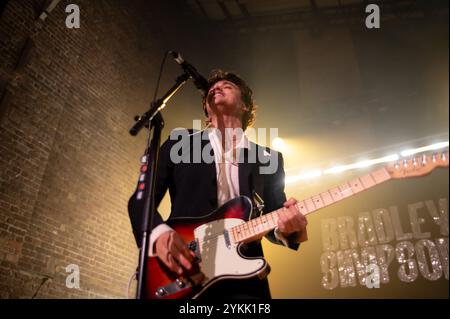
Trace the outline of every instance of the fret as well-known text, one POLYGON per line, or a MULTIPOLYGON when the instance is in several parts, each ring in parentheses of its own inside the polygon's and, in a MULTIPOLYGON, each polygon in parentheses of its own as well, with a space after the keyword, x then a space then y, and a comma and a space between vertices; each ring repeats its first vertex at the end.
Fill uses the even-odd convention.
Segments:
POLYGON ((308 213, 308 209, 307 211, 306 204, 303 202, 305 201, 301 201, 296 204, 298 209, 303 215, 307 215, 308 213))
POLYGON ((264 215, 266 216, 267 222, 267 227, 268 225, 267 230, 269 229, 272 229, 273 227, 273 223, 271 219, 270 220, 268 214, 264 215))
POLYGON ((258 219, 254 219, 255 227, 255 232, 256 234, 260 234, 262 232, 259 221, 258 219))
POLYGON ((270 213, 273 225, 273 229, 274 228, 277 226, 278 220, 278 216, 273 212, 271 213, 270 213))
POLYGON ((260 232, 264 232, 266 231, 264 222, 262 218, 262 215, 260 218, 259 228, 260 226, 260 232))
POLYGON ((248 222, 250 226, 251 230, 253 234, 257 234, 254 221, 253 219, 249 219, 251 220, 248 222))
POLYGON ((233 227, 229 230, 231 231, 232 242, 236 243, 238 241, 235 231, 235 227, 233 227))
POLYGON ((266 214, 264 215, 267 221, 267 225, 269 228, 272 224, 272 223, 269 217, 270 217, 269 214, 266 214))
POLYGON ((255 225, 254 219, 251 219, 250 225, 252 226, 252 230, 253 234, 257 235, 258 234, 258 230, 257 227, 254 226, 258 226, 257 224, 255 225))
POLYGON ((311 198, 307 198, 309 199, 305 199, 304 201, 308 211, 310 213, 316 210, 316 208, 311 198))
POLYGON ((331 204, 334 203, 333 198, 331 196, 330 192, 328 191, 324 192, 323 191, 320 195, 325 205, 326 206, 331 204))
POLYGON ((269 214, 271 217, 273 225, 271 226, 276 227, 278 220, 278 216, 276 216, 275 212, 273 212, 269 214))
POLYGON ((259 229, 257 220, 255 219, 253 219, 252 222, 252 227, 255 234, 258 234, 259 233, 259 229))
POLYGON ((349 183, 345 183, 341 185, 340 184, 339 188, 341 192, 342 197, 345 198, 349 197, 349 196, 353 195, 352 190, 352 188, 347 184, 349 183))
POLYGON ((241 241, 242 239, 242 233, 240 229, 240 225, 236 225, 238 226, 232 227, 235 229, 236 237, 237 241, 241 241))
POLYGON ((268 226, 268 222, 267 217, 266 215, 262 215, 261 217, 262 223, 263 221, 262 227, 263 225, 263 229, 264 231, 267 230, 268 226))
POLYGON ((268 218, 267 214, 264 215, 266 222, 266 230, 270 229, 272 225, 271 224, 270 220, 268 218))
POLYGON ((317 195, 313 197, 312 196, 312 200, 316 208, 316 209, 320 209, 320 208, 324 207, 324 204, 320 196, 321 195, 317 195))
POLYGON ((360 177, 360 179, 365 189, 367 189, 377 184, 370 174, 363 175, 365 176, 360 177))
POLYGON ((278 222, 279 218, 279 214, 282 213, 283 208, 280 208, 273 212, 274 218, 273 217, 274 221, 274 226, 276 226, 278 222))
POLYGON ((331 195, 334 201, 339 201, 343 198, 341 193, 339 189, 336 187, 331 189, 330 188, 331 195))
POLYGON ((350 181, 350 186, 352 190, 352 193, 355 194, 360 192, 364 190, 364 188, 359 178, 353 179, 355 180, 350 181))
POLYGON ((371 175, 374 179, 377 184, 381 183, 390 179, 390 175, 389 174, 384 167, 382 168, 377 170, 371 173, 371 175))
POLYGON ((251 235, 251 227, 250 229, 249 224, 250 223, 246 222, 244 223, 244 227, 246 231, 246 237, 251 237, 252 233, 251 235))
POLYGON ((242 235, 242 239, 246 239, 247 237, 247 235, 245 227, 245 223, 244 223, 240 225, 240 227, 242 235))

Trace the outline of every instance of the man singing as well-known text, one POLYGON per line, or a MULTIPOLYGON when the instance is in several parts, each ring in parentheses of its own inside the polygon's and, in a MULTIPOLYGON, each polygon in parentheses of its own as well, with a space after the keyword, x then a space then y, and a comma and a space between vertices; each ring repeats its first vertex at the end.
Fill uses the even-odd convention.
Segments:
MULTIPOLYGON (((168 139, 161 147, 157 172, 155 200, 157 208, 168 189, 170 194, 171 210, 167 223, 178 218, 195 217, 207 215, 228 201, 239 196, 246 196, 252 200, 256 197, 263 200, 264 206, 262 214, 268 213, 284 207, 278 214, 277 228, 265 235, 271 242, 289 247, 291 249, 298 249, 300 243, 307 240, 306 226, 308 221, 295 207, 297 200, 293 198, 287 200, 284 191, 284 171, 282 154, 249 141, 243 132, 254 122, 255 108, 251 90, 241 78, 235 74, 216 69, 208 79, 209 89, 202 102, 206 117, 207 129, 201 132, 189 130, 188 142, 192 147, 194 138, 200 138, 201 148, 189 147, 188 158, 192 159, 197 151, 201 157, 206 147, 213 161, 191 161, 187 163, 174 160, 175 152, 171 149, 180 142, 175 139, 168 139), (269 161, 277 164, 272 172, 266 169, 269 161), (268 157, 264 161, 258 156, 250 156, 251 152, 268 157)), ((165 223, 158 213, 154 218, 149 245, 150 256, 155 256, 174 273, 181 275, 190 270, 193 265, 195 255, 177 232, 165 223)), ((205 298, 271 298, 267 278, 256 277, 250 278, 218 281, 200 295, 205 298)), ((143 201, 137 201, 134 193, 129 203, 131 221, 138 246, 140 246, 139 229, 143 201)), ((241 246, 241 253, 249 257, 259 257, 263 255, 260 239, 241 246)))

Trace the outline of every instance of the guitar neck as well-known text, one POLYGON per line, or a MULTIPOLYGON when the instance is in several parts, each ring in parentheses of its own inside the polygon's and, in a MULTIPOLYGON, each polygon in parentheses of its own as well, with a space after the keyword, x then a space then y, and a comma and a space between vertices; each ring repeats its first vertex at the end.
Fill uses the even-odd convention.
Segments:
MULTIPOLYGON (((333 204, 391 179, 391 176, 384 166, 370 173, 355 179, 346 182, 319 194, 298 202, 296 205, 298 211, 304 215, 310 214, 326 206, 333 204)), ((231 234, 236 243, 249 242, 261 238, 270 231, 276 228, 279 216, 284 211, 284 207, 251 220, 247 222, 231 228, 231 234)))

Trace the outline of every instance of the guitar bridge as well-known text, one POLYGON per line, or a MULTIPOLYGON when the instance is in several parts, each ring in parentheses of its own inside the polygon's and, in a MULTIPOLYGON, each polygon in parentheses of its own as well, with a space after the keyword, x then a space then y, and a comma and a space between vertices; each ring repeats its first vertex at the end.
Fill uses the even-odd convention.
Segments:
POLYGON ((184 291, 188 292, 197 286, 200 286, 203 281, 205 277, 203 273, 198 273, 186 278, 178 278, 173 282, 167 285, 156 288, 155 295, 157 298, 170 297, 170 295, 176 294, 184 291))

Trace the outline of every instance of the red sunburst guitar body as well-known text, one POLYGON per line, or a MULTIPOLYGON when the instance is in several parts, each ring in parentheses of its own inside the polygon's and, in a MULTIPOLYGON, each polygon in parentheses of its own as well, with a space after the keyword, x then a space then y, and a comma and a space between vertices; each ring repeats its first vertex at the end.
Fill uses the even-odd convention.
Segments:
POLYGON ((257 276, 265 276, 270 268, 263 258, 247 258, 239 252, 240 243, 236 239, 235 233, 240 225, 244 225, 252 210, 252 204, 249 198, 242 196, 231 200, 210 214, 196 218, 186 218, 174 219, 167 223, 183 238, 191 250, 195 252, 197 259, 192 270, 184 276, 180 276, 172 272, 156 257, 149 257, 147 264, 144 297, 148 299, 166 299, 195 298, 216 282, 226 279, 242 279, 257 276))

